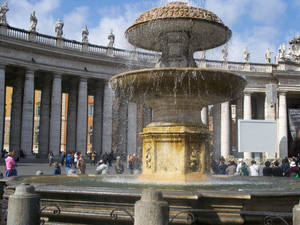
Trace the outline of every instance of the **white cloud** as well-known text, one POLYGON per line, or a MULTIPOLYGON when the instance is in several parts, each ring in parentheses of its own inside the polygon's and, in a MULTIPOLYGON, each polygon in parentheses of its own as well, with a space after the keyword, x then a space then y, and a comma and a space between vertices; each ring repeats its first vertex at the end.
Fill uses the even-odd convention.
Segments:
POLYGON ((206 3, 206 8, 211 11, 217 14, 223 21, 226 25, 231 26, 235 24, 239 19, 242 15, 246 13, 246 9, 248 5, 249 1, 250 0, 207 0, 206 3))
POLYGON ((89 11, 88 7, 84 6, 82 6, 76 8, 69 13, 65 15, 64 15, 63 19, 64 23, 64 37, 68 39, 74 39, 80 41, 81 41, 81 34, 82 30, 88 19, 88 11, 89 11))
POLYGON ((132 4, 130 5, 125 5, 123 9, 119 7, 114 8, 110 8, 110 15, 107 14, 108 11, 104 9, 101 9, 101 12, 106 11, 105 15, 99 20, 97 27, 90 30, 90 42, 93 43, 106 46, 108 42, 107 37, 112 29, 115 36, 115 47, 122 48, 127 48, 125 49, 131 48, 124 35, 125 30, 131 25, 134 21, 142 12, 141 8, 137 5, 132 4), (122 13, 118 12, 122 11, 122 13))
POLYGON ((27 29, 29 28, 30 19, 30 15, 35 9, 38 20, 37 31, 43 33, 49 34, 54 33, 54 25, 56 20, 51 13, 60 6, 60 0, 43 0, 33 3, 28 0, 8 0, 8 6, 10 10, 8 11, 7 16, 8 21, 9 25, 20 28, 27 29))
POLYGON ((266 24, 274 24, 278 21, 281 20, 282 16, 284 16, 287 6, 285 2, 281 0, 252 0, 251 3, 250 16, 256 21, 266 24))

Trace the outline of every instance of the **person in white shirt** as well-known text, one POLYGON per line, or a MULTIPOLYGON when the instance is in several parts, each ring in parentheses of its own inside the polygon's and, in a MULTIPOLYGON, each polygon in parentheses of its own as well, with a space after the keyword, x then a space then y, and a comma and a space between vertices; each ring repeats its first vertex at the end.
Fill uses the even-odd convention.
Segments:
POLYGON ((251 161, 250 172, 250 176, 259 176, 259 170, 260 170, 258 165, 256 165, 256 161, 254 160, 251 161))
POLYGON ((100 160, 98 165, 96 169, 96 173, 99 174, 107 174, 108 172, 108 166, 102 161, 104 160, 100 160))

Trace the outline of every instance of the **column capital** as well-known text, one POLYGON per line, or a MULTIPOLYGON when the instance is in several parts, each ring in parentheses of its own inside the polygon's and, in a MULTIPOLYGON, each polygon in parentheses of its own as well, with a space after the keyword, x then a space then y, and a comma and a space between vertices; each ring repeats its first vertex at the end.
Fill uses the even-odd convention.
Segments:
POLYGON ((89 80, 85 77, 80 77, 79 80, 81 82, 87 82, 89 80))
POLYGON ((52 77, 55 78, 61 79, 63 73, 61 72, 53 72, 52 77))
POLYGON ((255 92, 249 90, 245 90, 244 93, 244 95, 251 95, 255 92))
POLYGON ((6 68, 6 64, 2 63, 0 63, 0 69, 5 69, 6 68))
POLYGON ((278 94, 282 96, 286 96, 286 95, 288 91, 284 90, 278 90, 278 94))
POLYGON ((26 69, 25 75, 25 79, 28 79, 32 78, 33 79, 35 75, 35 70, 30 69, 26 69))

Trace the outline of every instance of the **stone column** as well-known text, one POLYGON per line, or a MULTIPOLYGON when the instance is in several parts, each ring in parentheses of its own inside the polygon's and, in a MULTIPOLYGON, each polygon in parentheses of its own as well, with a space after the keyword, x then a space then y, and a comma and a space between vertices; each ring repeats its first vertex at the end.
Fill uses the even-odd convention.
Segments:
MULTIPOLYGON (((252 112, 251 97, 251 93, 249 92, 245 92, 244 95, 244 120, 251 120, 252 118, 252 112)), ((250 152, 244 152, 244 159, 248 159, 248 160, 252 159, 252 153, 250 152)))
POLYGON ((23 105, 22 116, 21 137, 21 148, 25 154, 26 157, 29 158, 33 157, 32 153, 33 149, 32 150, 33 140, 33 133, 34 111, 34 71, 32 70, 27 70, 25 76, 24 86, 23 105))
POLYGON ((162 194, 160 191, 156 191, 153 189, 145 189, 143 191, 141 199, 135 203, 134 210, 134 225, 168 225, 169 223, 169 205, 167 201, 164 201, 162 194))
POLYGON ((43 80, 43 83, 41 97, 41 104, 40 119, 39 140, 39 157, 45 159, 46 159, 49 153, 49 139, 50 119, 51 99, 51 80, 50 76, 45 76, 43 80))
POLYGON ((97 81, 95 86, 94 105, 93 127, 93 141, 92 143, 93 151, 96 151, 98 155, 102 154, 102 145, 103 125, 103 105, 104 91, 104 87, 105 83, 102 81, 97 81))
POLYGON ((82 154, 86 153, 87 149, 87 125, 88 113, 87 115, 88 109, 88 86, 87 79, 83 78, 81 78, 79 83, 78 94, 78 100, 77 115, 77 119, 76 140, 76 150, 77 152, 81 152, 82 154))
POLYGON ((20 148, 21 135, 22 115, 22 107, 23 87, 23 77, 19 76, 17 76, 13 85, 13 89, 11 115, 10 131, 9 142, 10 150, 16 150, 19 154, 20 148))
POLYGON ((118 96, 114 98, 113 107, 113 120, 112 147, 112 151, 113 151, 118 154, 127 154, 127 133, 128 113, 128 102, 118 96))
POLYGON ((39 225, 40 223, 40 196, 35 192, 35 188, 31 185, 22 183, 16 187, 14 194, 10 195, 9 199, 8 206, 7 225, 39 225))
POLYGON ((133 103, 130 102, 128 105, 128 123, 127 142, 127 152, 131 154, 136 154, 137 152, 137 135, 136 137, 137 129, 137 104, 133 103))
POLYGON ((288 156, 288 145, 287 126, 287 107, 286 96, 286 92, 280 92, 279 95, 279 106, 278 125, 278 148, 279 146, 278 152, 278 156, 281 158, 288 156))
MULTIPOLYGON (((268 103, 267 101, 267 97, 265 97, 265 105, 264 103, 265 111, 265 120, 276 120, 276 107, 275 103, 268 103)), ((275 159, 276 157, 275 153, 265 153, 265 157, 268 159, 275 159)))
POLYGON ((76 150, 76 135, 77 115, 77 106, 78 88, 78 84, 77 80, 73 79, 70 82, 69 86, 68 99, 68 106, 67 125, 67 141, 66 146, 67 152, 75 152, 76 150))
POLYGON ((3 147, 4 141, 4 136, 5 118, 5 67, 1 65, 0 68, 0 149, 4 148, 3 147))
POLYGON ((221 156, 222 156, 226 159, 227 159, 231 152, 231 131, 230 127, 231 121, 230 110, 230 106, 229 102, 225 102, 221 104, 221 156))
POLYGON ((208 107, 207 106, 205 107, 203 107, 201 111, 201 119, 203 124, 205 125, 209 125, 208 109, 208 107))
POLYGON ((104 92, 104 96, 103 111, 104 111, 103 116, 103 130, 102 153, 107 152, 111 152, 112 148, 112 113, 113 95, 112 90, 108 83, 105 84, 104 92))
POLYGON ((54 74, 52 82, 52 87, 51 104, 50 125, 50 130, 49 137, 50 135, 49 151, 53 153, 55 157, 56 156, 60 156, 59 155, 61 140, 61 117, 62 89, 62 82, 61 75, 59 74, 54 74))

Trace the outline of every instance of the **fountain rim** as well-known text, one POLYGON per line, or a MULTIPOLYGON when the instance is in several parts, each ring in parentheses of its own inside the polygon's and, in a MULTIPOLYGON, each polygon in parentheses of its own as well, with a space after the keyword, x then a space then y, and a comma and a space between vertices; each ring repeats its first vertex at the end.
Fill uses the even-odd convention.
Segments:
MULTIPOLYGON (((136 75, 148 72, 169 72, 176 71, 176 72, 180 71, 184 72, 203 71, 213 72, 220 73, 228 75, 232 75, 239 78, 245 82, 246 82, 246 79, 242 76, 238 74, 222 70, 218 70, 206 68, 190 67, 165 67, 163 68, 150 68, 135 70, 133 70, 117 74, 113 76, 109 79, 109 82, 112 84, 113 81, 122 78, 130 76, 136 76, 136 75)), ((152 73, 149 73, 149 77, 151 74, 152 73)))

